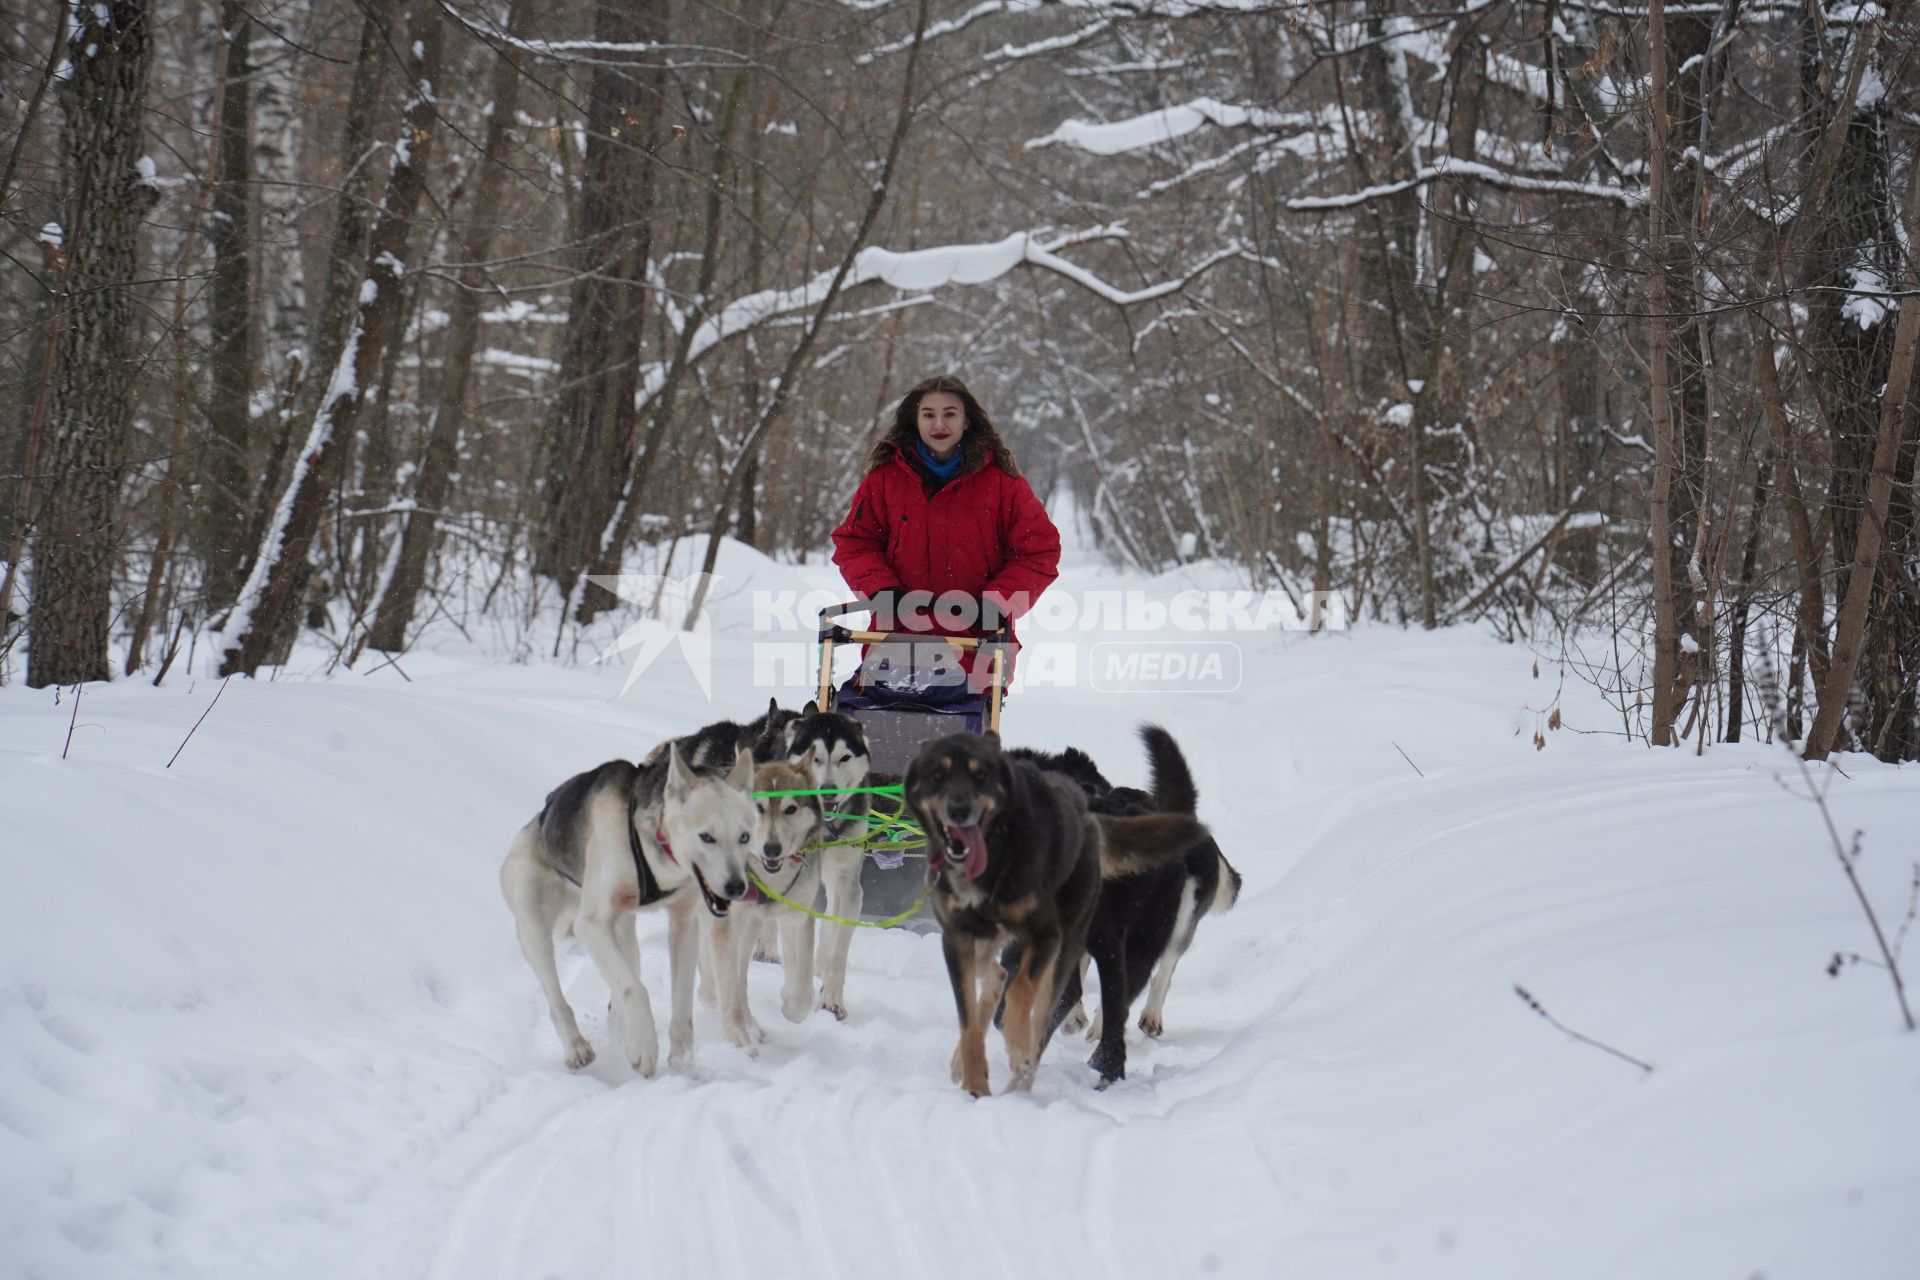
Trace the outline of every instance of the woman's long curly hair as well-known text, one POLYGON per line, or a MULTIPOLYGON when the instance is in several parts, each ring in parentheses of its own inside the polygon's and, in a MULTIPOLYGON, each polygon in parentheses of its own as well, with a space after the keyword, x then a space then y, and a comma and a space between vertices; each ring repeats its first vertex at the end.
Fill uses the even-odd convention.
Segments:
POLYGON ((962 473, 974 472, 990 457, 1005 474, 1018 478, 1021 474, 1010 452, 987 414, 959 377, 951 375, 935 375, 914 386, 898 405, 889 428, 874 445, 867 456, 866 471, 870 472, 892 460, 896 453, 910 450, 919 440, 917 416, 921 399, 928 393, 939 392, 954 395, 963 405, 967 425, 962 440, 965 461, 962 473))

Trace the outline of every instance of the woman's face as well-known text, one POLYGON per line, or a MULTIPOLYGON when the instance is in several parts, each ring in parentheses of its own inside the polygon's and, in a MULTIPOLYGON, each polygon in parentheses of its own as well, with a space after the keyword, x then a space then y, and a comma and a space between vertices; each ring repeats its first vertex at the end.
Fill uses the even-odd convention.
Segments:
POLYGON ((932 453, 943 459, 959 446, 967 426, 964 406, 958 396, 945 392, 927 392, 919 401, 916 418, 919 437, 932 453))

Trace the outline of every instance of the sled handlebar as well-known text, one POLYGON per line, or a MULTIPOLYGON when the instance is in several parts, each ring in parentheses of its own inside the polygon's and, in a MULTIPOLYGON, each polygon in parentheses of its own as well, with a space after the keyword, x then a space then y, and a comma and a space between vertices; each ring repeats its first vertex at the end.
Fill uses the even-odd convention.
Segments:
POLYGON ((855 600, 820 610, 818 637, 822 642, 874 644, 897 639, 921 641, 937 640, 961 650, 987 649, 1012 642, 1011 631, 1006 624, 981 636, 945 635, 937 632, 896 630, 892 631, 849 628, 835 620, 845 613, 872 612, 872 602, 865 600, 855 600))
POLYGON ((990 655, 989 682, 990 697, 988 727, 998 732, 1004 689, 1007 653, 1012 641, 1010 628, 1005 625, 983 636, 948 636, 935 632, 889 631, 849 628, 836 620, 845 613, 872 611, 872 601, 856 600, 822 609, 819 615, 820 660, 817 705, 823 709, 831 707, 833 653, 837 643, 878 644, 896 640, 923 642, 938 641, 958 650, 977 650, 990 655))

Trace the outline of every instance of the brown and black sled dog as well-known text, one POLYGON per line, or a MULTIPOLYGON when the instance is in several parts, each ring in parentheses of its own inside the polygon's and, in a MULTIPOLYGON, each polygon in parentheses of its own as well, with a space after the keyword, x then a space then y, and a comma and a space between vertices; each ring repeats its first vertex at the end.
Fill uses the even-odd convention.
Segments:
POLYGON ((927 837, 931 904, 940 925, 959 1018, 960 1038, 951 1063, 953 1079, 976 1097, 989 1093, 985 1035, 1004 994, 1004 1030, 1013 1090, 1030 1090, 1041 1055, 1065 1011, 1059 998, 1069 976, 1077 973, 1103 876, 1125 876, 1176 857, 1206 829, 1191 815, 1159 813, 1132 817, 1097 817, 1089 813, 1085 794, 1074 781, 1003 753, 996 733, 940 737, 921 746, 904 778, 904 800, 927 837), (1020 959, 1010 977, 1000 965, 1001 949, 1011 941, 1020 959))

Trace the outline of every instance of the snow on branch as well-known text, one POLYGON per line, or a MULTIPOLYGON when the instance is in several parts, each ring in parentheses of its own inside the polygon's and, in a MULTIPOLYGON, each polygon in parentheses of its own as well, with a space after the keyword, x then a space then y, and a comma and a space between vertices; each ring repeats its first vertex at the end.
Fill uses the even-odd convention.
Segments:
MULTIPOLYGON (((924 40, 928 41, 963 30, 977 20, 993 14, 1027 12, 1040 8, 1039 0, 985 0, 957 17, 930 24, 924 34, 924 40)), ((880 46, 861 55, 856 60, 856 64, 864 66, 881 57, 906 50, 914 44, 914 36, 907 36, 880 46)))
MULTIPOLYGON (((1020 231, 995 242, 944 246, 899 252, 872 245, 857 254, 843 288, 879 282, 901 292, 925 292, 951 285, 976 285, 990 282, 1025 264, 1056 273, 1119 307, 1124 307, 1174 294, 1218 263, 1244 254, 1237 244, 1206 257, 1178 277, 1133 290, 1120 289, 1060 255, 1068 247, 1097 240, 1125 238, 1125 229, 1115 225, 1048 237, 1020 231)), ((833 285, 833 272, 823 272, 797 288, 765 290, 736 299, 709 316, 693 333, 686 358, 691 363, 729 338, 785 314, 817 306, 833 285)), ((635 398, 642 409, 664 388, 669 366, 665 361, 645 368, 635 398)))
MULTIPOLYGON (((1111 156, 1154 146, 1192 133, 1207 126, 1260 129, 1260 135, 1238 143, 1221 154, 1196 161, 1178 175, 1154 182, 1141 193, 1147 198, 1227 167, 1252 154, 1262 170, 1287 155, 1309 158, 1343 153, 1347 146, 1343 124, 1365 137, 1373 136, 1372 120, 1365 113, 1343 123, 1339 107, 1329 105, 1310 112, 1284 112, 1227 104, 1204 98, 1109 123, 1068 120, 1048 135, 1027 141, 1027 150, 1058 144, 1076 147, 1096 155, 1111 156)), ((1562 171, 1562 162, 1533 143, 1482 130, 1477 133, 1477 151, 1519 169, 1555 175, 1562 171)), ((1410 113, 1405 128, 1409 137, 1424 132, 1424 144, 1435 149, 1446 149, 1451 138, 1442 124, 1412 121, 1410 113)), ((1489 172, 1505 174, 1508 170, 1489 167, 1489 172)), ((1514 174, 1514 184, 1527 180, 1514 174)))
MULTIPOLYGON (((998 14, 1023 14, 1048 9, 1082 10, 1098 15, 1098 19, 1070 35, 1055 37, 1024 47, 1007 46, 986 56, 987 60, 1016 58, 1072 46, 1090 33, 1102 30, 1121 19, 1168 20, 1207 15, 1272 13, 1275 8, 1273 0, 983 0, 959 16, 929 25, 925 35, 927 41, 961 32, 979 20, 998 14)), ((909 36, 870 49, 855 59, 856 65, 866 66, 879 58, 904 51, 913 43, 909 36)), ((865 8, 882 6, 856 3, 848 7, 865 8)))
MULTIPOLYGON (((1649 14, 1649 6, 1611 3, 1600 0, 1561 0, 1565 8, 1619 18, 1644 20, 1649 14)), ((1747 16, 1765 19, 1797 20, 1807 14, 1807 5, 1786 0, 1773 3, 1751 3, 1745 6, 1747 16)), ((1726 11, 1726 5, 1715 0, 1701 0, 1697 2, 1665 5, 1666 14, 1716 18, 1726 11)), ((1850 11, 1857 7, 1845 5, 1827 13, 1825 20, 1830 24, 1851 20, 1850 11)))
POLYGON ((1192 133, 1209 124, 1225 128, 1250 127, 1269 129, 1316 129, 1324 126, 1319 114, 1310 112, 1283 112, 1225 103, 1206 97, 1110 123, 1067 120, 1047 136, 1027 141, 1027 150, 1058 144, 1070 145, 1097 155, 1110 156, 1157 145, 1192 133))
POLYGON ((1051 53, 1064 52, 1089 42, 1111 29, 1116 21, 1113 17, 1103 17, 1068 32, 1022 45, 1007 44, 984 55, 982 61, 986 63, 1010 62, 1051 53))
POLYGON ((728 65, 748 61, 741 53, 716 47, 644 41, 605 41, 585 39, 559 40, 528 39, 511 35, 491 19, 476 21, 463 14, 448 0, 440 0, 440 8, 469 33, 483 42, 516 50, 529 55, 559 61, 592 62, 603 61, 614 54, 626 58, 640 55, 657 55, 668 51, 695 52, 720 56, 728 65))
POLYGON ((1639 191, 1611 184, 1540 178, 1511 173, 1485 164, 1442 156, 1407 179, 1332 196, 1298 197, 1287 200, 1286 207, 1297 212, 1325 211, 1350 208, 1450 177, 1475 180, 1494 186, 1519 191, 1550 192, 1612 200, 1631 208, 1644 206, 1645 194, 1639 191))
MULTIPOLYGON (((1108 30, 1120 14, 1104 14, 1097 19, 1066 33, 1044 38, 1025 45, 1006 44, 981 56, 982 63, 1008 62, 1073 48, 1108 30)), ((1041 6, 1033 0, 987 0, 957 18, 934 24, 929 28, 927 39, 952 34, 964 29, 978 19, 997 13, 1020 13, 1036 10, 1041 6)), ((910 45, 910 38, 891 42, 861 54, 854 60, 857 66, 867 66, 885 56, 902 51, 910 45)), ((1099 12, 1114 7, 1104 3, 1070 0, 1066 4, 1055 7, 1086 8, 1099 12)))

